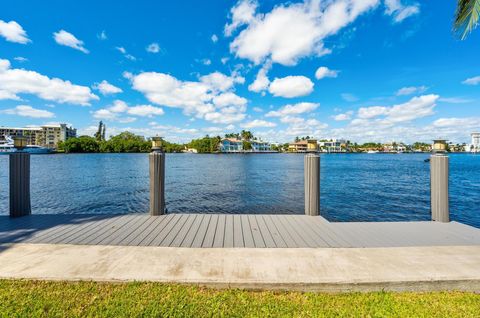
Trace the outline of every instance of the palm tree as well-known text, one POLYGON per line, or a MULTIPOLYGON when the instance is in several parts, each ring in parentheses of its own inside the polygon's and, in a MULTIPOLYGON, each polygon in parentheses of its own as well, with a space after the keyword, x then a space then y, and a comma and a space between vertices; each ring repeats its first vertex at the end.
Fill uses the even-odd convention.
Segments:
POLYGON ((454 27, 453 25, 454 32, 458 34, 463 41, 467 36, 470 33, 477 27, 480 14, 480 0, 458 0, 455 16, 454 27))

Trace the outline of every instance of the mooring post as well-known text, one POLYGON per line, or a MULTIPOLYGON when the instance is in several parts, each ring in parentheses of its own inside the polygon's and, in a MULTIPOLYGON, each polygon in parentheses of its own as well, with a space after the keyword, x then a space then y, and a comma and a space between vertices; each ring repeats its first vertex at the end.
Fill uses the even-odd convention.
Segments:
POLYGON ((31 214, 30 185, 30 154, 22 151, 26 144, 26 139, 22 137, 14 137, 14 144, 17 151, 9 155, 10 202, 10 217, 19 217, 29 215, 31 214))
POLYGON ((162 150, 161 143, 161 137, 152 137, 152 151, 149 155, 149 163, 150 185, 150 215, 154 216, 166 214, 165 213, 165 154, 162 150))
POLYGON ((449 183, 449 157, 444 154, 437 153, 430 156, 430 174, 431 196, 431 213, 432 221, 445 222, 450 222, 449 211, 449 183))
POLYGON ((307 154, 304 158, 304 177, 305 199, 305 215, 318 216, 320 213, 320 156, 317 154, 307 154))

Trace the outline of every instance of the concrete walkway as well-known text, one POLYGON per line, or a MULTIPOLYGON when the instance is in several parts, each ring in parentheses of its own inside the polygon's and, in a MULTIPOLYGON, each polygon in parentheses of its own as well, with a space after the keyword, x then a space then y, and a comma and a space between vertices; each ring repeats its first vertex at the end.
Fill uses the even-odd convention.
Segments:
POLYGON ((220 288, 233 287, 253 289, 319 291, 337 291, 412 290, 418 291, 433 290, 451 290, 480 291, 480 246, 397 247, 381 248, 279 248, 275 249, 261 248, 184 248, 141 246, 115 246, 40 244, 8 244, 0 246, 0 278, 14 279, 81 280, 110 281, 146 281, 190 283, 220 288))

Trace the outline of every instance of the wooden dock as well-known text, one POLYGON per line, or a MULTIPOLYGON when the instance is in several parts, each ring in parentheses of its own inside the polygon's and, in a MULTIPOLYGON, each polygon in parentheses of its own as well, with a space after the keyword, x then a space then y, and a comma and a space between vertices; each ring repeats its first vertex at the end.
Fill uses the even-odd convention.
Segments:
POLYGON ((244 215, 222 214, 170 214, 158 216, 143 214, 113 215, 32 215, 19 218, 11 218, 7 216, 0 216, 0 244, 32 243, 90 245, 143 246, 202 248, 326 248, 408 247, 413 246, 453 246, 480 245, 480 229, 455 222, 446 223, 436 222, 361 222, 339 223, 330 222, 320 216, 292 215, 270 215, 252 214, 244 215))

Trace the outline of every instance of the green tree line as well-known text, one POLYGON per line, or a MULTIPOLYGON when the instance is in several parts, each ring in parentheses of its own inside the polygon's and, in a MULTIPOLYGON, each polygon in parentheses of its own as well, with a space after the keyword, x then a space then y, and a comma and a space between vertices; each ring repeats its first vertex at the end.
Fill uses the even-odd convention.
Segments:
MULTIPOLYGON (((151 151, 151 141, 148 140, 141 136, 136 135, 130 132, 123 132, 118 135, 113 136, 108 140, 97 140, 96 138, 88 136, 81 136, 77 138, 71 138, 63 142, 59 142, 58 149, 67 153, 146 153, 151 151)), ((162 147, 165 152, 180 152, 184 149, 184 145, 172 143, 167 141, 162 141, 162 147)))

